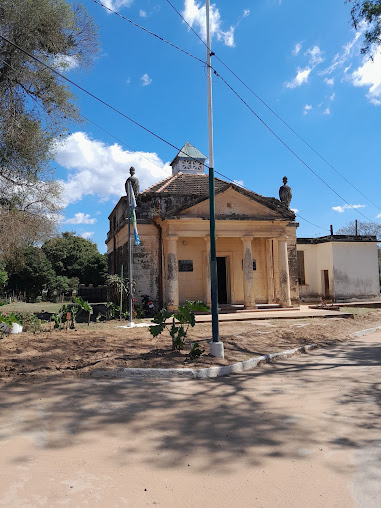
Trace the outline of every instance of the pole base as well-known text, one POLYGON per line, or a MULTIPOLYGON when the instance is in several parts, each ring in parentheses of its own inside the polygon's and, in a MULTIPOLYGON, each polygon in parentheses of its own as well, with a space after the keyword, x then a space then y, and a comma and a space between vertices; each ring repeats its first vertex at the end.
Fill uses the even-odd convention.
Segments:
POLYGON ((215 342, 211 341, 210 343, 209 341, 210 349, 210 354, 215 357, 218 358, 224 358, 224 346, 222 341, 215 342))
POLYGON ((132 328, 136 326, 134 322, 128 322, 126 326, 128 328, 132 328))

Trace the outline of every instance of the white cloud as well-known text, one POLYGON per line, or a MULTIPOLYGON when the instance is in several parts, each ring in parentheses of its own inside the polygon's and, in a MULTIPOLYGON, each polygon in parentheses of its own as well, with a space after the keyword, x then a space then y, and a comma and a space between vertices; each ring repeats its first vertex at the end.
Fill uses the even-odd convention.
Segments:
POLYGON ((75 56, 70 56, 61 54, 57 54, 54 58, 53 63, 53 67, 55 67, 58 71, 62 72, 63 71, 70 71, 78 67, 79 63, 77 57, 75 56))
POLYGON ((242 180, 233 180, 233 183, 241 187, 244 187, 244 181, 242 180))
POLYGON ((352 209, 363 208, 366 206, 364 205, 359 205, 361 204, 353 205, 346 205, 348 204, 341 206, 332 207, 333 210, 339 213, 343 213, 345 210, 352 209))
POLYGON ((324 61, 323 54, 323 53, 319 47, 315 45, 314 47, 307 50, 305 54, 305 55, 309 55, 310 58, 309 62, 310 66, 315 67, 324 61))
POLYGON ((332 93, 330 97, 329 97, 332 102, 335 98, 336 94, 334 93, 332 93))
POLYGON ((142 86, 149 86, 152 82, 152 80, 147 73, 146 73, 141 76, 142 86))
MULTIPOLYGON (((298 68, 296 77, 292 81, 284 83, 284 86, 291 89, 300 86, 304 83, 308 82, 309 76, 313 69, 323 61, 323 53, 319 47, 320 46, 315 45, 307 50, 304 54, 305 56, 309 56, 309 61, 308 65, 304 68, 298 68)), ((297 44, 294 49, 294 52, 297 48, 299 53, 301 45, 299 49, 297 44)))
POLYGON ((299 209, 295 208, 292 208, 291 211, 293 211, 296 215, 299 211, 299 209))
POLYGON ((302 85, 303 83, 307 82, 310 74, 313 68, 307 67, 303 69, 298 68, 296 77, 290 82, 285 82, 285 86, 292 89, 302 85))
POLYGON ((381 218, 381 213, 380 213, 375 217, 377 218, 381 218))
POLYGON ((93 237, 94 233, 95 232, 83 232, 80 236, 85 239, 90 239, 92 235, 93 237))
POLYGON ((306 104, 308 105, 305 105, 303 112, 303 113, 305 116, 308 112, 309 111, 312 109, 312 105, 306 104))
POLYGON ((147 17, 147 12, 141 9, 140 8, 139 15, 139 16, 144 18, 147 17))
POLYGON ((250 9, 244 9, 242 16, 242 18, 245 18, 249 16, 250 14, 250 9))
POLYGON ((68 224, 94 224, 98 221, 94 218, 91 218, 90 214, 85 214, 81 212, 74 214, 74 217, 65 220, 64 222, 68 224))
POLYGON ((296 56, 298 55, 301 50, 302 46, 302 43, 301 42, 297 42, 292 52, 293 55, 296 56))
POLYGON ((365 58, 362 65, 351 74, 351 79, 354 86, 358 87, 365 86, 369 87, 367 97, 370 102, 376 105, 381 105, 381 48, 378 48, 373 57, 373 61, 369 59, 365 58))
POLYGON ((334 80, 333 78, 325 78, 324 81, 327 85, 332 86, 333 86, 335 81, 334 80))
POLYGON ((55 159, 60 165, 68 170, 68 177, 64 184, 64 201, 66 205, 80 200, 86 195, 96 195, 102 200, 117 198, 125 194, 125 181, 129 175, 130 166, 135 166, 137 176, 142 190, 160 180, 170 176, 171 168, 168 163, 164 164, 156 153, 136 152, 125 150, 118 144, 108 145, 100 141, 90 139, 86 133, 76 131, 61 142, 57 143, 55 159))
POLYGON ((131 83, 131 79, 129 76, 126 80, 126 84, 129 85, 131 83))
MULTIPOLYGON (((360 37, 362 36, 366 26, 365 24, 361 23, 358 30, 355 34, 353 39, 348 43, 342 47, 342 52, 337 54, 333 57, 331 65, 319 73, 322 75, 332 74, 336 69, 342 66, 351 58, 355 51, 357 47, 360 37)), ((344 72, 348 71, 348 67, 344 72)))
MULTIPOLYGON (((203 40, 206 41, 206 10, 205 6, 195 0, 185 0, 184 9, 182 15, 189 25, 193 28, 198 30, 203 40)), ((222 23, 220 11, 215 4, 211 4, 210 9, 210 29, 211 37, 215 36, 218 40, 223 42, 227 46, 234 47, 234 37, 235 27, 231 26, 227 31, 222 30, 222 23)))
POLYGON ((130 7, 134 1, 135 0, 102 0, 102 3, 107 7, 111 9, 116 10, 120 8, 121 7, 130 7))
POLYGON ((323 112, 324 115, 330 115, 331 113, 331 111, 329 107, 327 107, 323 112))

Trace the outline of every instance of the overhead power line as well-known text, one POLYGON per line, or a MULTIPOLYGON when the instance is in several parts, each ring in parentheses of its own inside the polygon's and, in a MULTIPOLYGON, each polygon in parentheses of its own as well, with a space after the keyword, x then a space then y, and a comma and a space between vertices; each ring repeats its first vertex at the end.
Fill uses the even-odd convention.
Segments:
MULTIPOLYGON (((275 132, 251 107, 240 95, 217 71, 212 65, 211 67, 215 75, 220 78, 223 82, 255 116, 284 146, 292 154, 325 185, 345 203, 368 221, 376 225, 377 224, 352 205, 336 191, 315 171, 284 142, 275 132)), ((205 62, 169 42, 137 24, 119 13, 109 8, 97 0, 91 0, 95 3, 131 23, 135 26, 142 29, 146 32, 158 38, 162 41, 189 55, 205 64, 205 62)), ((203 40, 173 5, 169 0, 166 0, 188 26, 193 31, 206 47, 210 50, 203 40)), ((286 122, 284 122, 287 126, 286 122)))
POLYGON ((203 64, 206 65, 206 61, 203 60, 194 55, 180 47, 174 44, 155 33, 138 24, 125 16, 107 6, 101 2, 97 0, 90 0, 98 5, 128 22, 132 25, 142 30, 152 36, 172 47, 203 64))
MULTIPOLYGON (((131 122, 173 148, 180 153, 186 153, 151 130, 147 128, 105 101, 65 76, 55 69, 42 61, 2 35, 0 33, 0 37, 8 43, 40 64, 45 68, 49 70, 64 80, 68 82, 102 104, 109 108, 131 122)), ((217 174, 237 185, 245 189, 244 186, 237 184, 237 182, 229 177, 215 170, 217 174)), ((326 230, 326 228, 316 225, 299 215, 295 214, 303 220, 323 230, 326 230)), ((90 120, 89 121, 100 128, 105 132, 118 140, 117 138, 94 122, 90 120)), ((205 165, 209 170, 210 168, 206 163, 205 165)), ((120 142, 125 143, 120 140, 120 142)), ((89 120, 85 117, 86 120, 89 120)))
MULTIPOLYGON (((307 141, 285 120, 270 106, 230 68, 224 61, 220 59, 218 55, 212 52, 214 57, 251 93, 277 118, 296 136, 328 166, 333 170, 369 202, 378 209, 381 210, 380 206, 375 203, 351 182, 339 171, 307 141)), ((188 22, 170 0, 166 0, 171 7, 188 27, 208 50, 211 51, 208 47, 206 43, 193 27, 188 22)))

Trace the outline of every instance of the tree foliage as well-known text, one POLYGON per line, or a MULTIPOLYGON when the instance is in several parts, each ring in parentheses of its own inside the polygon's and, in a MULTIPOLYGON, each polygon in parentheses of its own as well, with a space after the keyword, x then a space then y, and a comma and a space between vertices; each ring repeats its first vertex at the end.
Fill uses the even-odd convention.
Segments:
POLYGON ((366 30, 364 36, 364 44, 361 50, 363 54, 373 53, 374 49, 381 44, 381 0, 375 0, 371 1, 367 0, 347 0, 347 2, 352 4, 351 13, 353 27, 357 30, 360 26, 362 22, 366 22, 367 24, 366 30))
POLYGON ((72 232, 64 232, 61 235, 51 239, 43 244, 42 249, 51 264, 57 275, 68 277, 68 278, 77 277, 81 283, 88 284, 104 284, 107 273, 107 261, 105 255, 100 254, 95 243, 81 237, 77 236, 72 232))
POLYGON ((23 253, 23 264, 10 277, 8 287, 13 290, 26 292, 28 296, 34 298, 40 295, 43 288, 49 289, 49 288, 54 286, 55 282, 56 276, 51 264, 41 249, 37 247, 28 247, 23 253))
MULTIPOLYGON (((377 240, 381 241, 381 225, 365 222, 357 221, 357 229, 358 235, 375 236, 377 237, 377 240)), ((356 222, 352 221, 337 231, 337 234, 346 235, 356 235, 356 222)))
MULTIPOLYGON (((27 55, 0 37, 0 175, 13 182, 22 185, 27 181, 35 182, 46 169, 51 156, 53 140, 63 133, 68 121, 78 119, 78 114, 71 91, 57 76, 27 55)), ((45 63, 62 71, 78 66, 89 65, 98 47, 97 28, 82 5, 73 5, 65 0, 2 0, 0 7, 0 33, 10 41, 45 63)))

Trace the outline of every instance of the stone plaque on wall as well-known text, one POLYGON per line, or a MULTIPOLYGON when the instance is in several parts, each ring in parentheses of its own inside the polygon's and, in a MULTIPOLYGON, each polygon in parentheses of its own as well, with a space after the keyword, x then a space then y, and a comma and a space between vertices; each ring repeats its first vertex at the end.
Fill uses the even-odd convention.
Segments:
POLYGON ((193 272, 193 260, 179 260, 178 263, 179 268, 179 272, 193 272))

